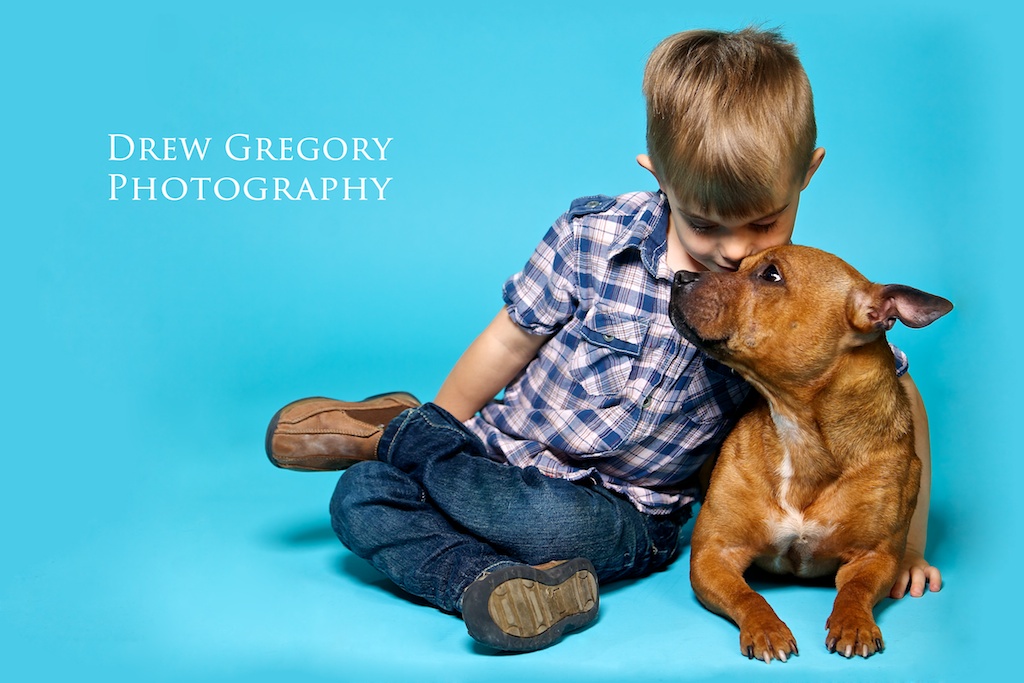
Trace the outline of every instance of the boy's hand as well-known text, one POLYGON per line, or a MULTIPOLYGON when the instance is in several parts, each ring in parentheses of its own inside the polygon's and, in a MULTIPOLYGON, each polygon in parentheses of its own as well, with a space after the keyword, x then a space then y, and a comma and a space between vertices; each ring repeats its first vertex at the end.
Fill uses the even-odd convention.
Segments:
POLYGON ((937 568, 929 564, 927 560, 918 552, 908 548, 905 554, 903 564, 895 582, 890 592, 890 598, 899 599, 905 596, 909 590, 910 595, 914 597, 924 596, 926 583, 930 592, 935 592, 941 589, 941 573, 937 568))

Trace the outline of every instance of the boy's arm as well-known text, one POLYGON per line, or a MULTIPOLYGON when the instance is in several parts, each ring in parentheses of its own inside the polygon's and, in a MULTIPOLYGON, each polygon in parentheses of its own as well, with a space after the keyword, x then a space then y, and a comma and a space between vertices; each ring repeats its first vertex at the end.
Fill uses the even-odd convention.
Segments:
POLYGON ((536 355, 541 347, 552 335, 532 335, 511 320, 506 309, 502 310, 462 355, 442 385, 434 402, 461 421, 469 419, 511 381, 536 355))
POLYGON ((931 468, 930 443, 927 417, 923 401, 915 384, 909 374, 904 374, 900 380, 911 402, 915 439, 915 450, 922 464, 920 490, 916 508, 912 518, 904 561, 897 579, 890 592, 891 598, 902 598, 909 591, 912 596, 919 597, 924 594, 926 581, 930 591, 938 591, 941 587, 941 575, 938 569, 928 563, 924 556, 926 546, 928 517, 930 498, 931 468))

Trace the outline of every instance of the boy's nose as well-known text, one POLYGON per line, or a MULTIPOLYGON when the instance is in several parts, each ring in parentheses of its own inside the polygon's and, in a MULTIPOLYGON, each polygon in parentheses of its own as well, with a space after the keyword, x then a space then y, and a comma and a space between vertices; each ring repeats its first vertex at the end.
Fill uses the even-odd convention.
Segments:
POLYGON ((755 247, 752 243, 739 239, 723 244, 720 250, 720 254, 726 265, 735 269, 744 258, 754 253, 755 247))

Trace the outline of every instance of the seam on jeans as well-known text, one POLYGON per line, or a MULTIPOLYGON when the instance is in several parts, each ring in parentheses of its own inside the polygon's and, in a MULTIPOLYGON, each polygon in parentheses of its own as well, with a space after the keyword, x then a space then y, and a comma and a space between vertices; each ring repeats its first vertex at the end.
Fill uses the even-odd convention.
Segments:
POLYGON ((656 569, 667 566, 678 556, 680 545, 678 537, 681 530, 681 525, 670 519, 665 519, 655 518, 654 520, 657 525, 668 524, 672 526, 671 530, 666 534, 664 529, 659 535, 664 538, 664 547, 660 549, 652 544, 654 551, 652 558, 652 569, 656 569))
MULTIPOLYGON (((651 524, 654 517, 631 506, 630 510, 639 515, 640 531, 643 535, 643 542, 638 544, 635 549, 636 553, 632 558, 632 562, 628 570, 635 575, 640 576, 650 573, 658 564, 659 551, 656 545, 651 524)), ((620 517, 626 513, 619 510, 620 517)))
POLYGON ((442 429, 459 434, 461 437, 464 432, 456 428, 446 422, 440 423, 436 422, 428 415, 421 415, 422 419, 426 421, 431 426, 438 429, 442 429))
MULTIPOLYGON (((387 460, 391 463, 394 445, 397 442, 411 420, 417 417, 433 428, 440 430, 444 430, 455 434, 464 439, 471 440, 476 437, 472 433, 465 429, 458 429, 449 424, 442 422, 437 422, 421 410, 425 405, 408 410, 403 413, 404 417, 402 422, 389 443, 387 451, 387 460)), ((486 454, 486 447, 483 452, 486 454)))
POLYGON ((415 410, 409 410, 402 413, 404 416, 402 422, 389 443, 387 453, 389 462, 390 462, 395 442, 399 440, 399 437, 404 430, 409 421, 414 417, 415 410))
MULTIPOLYGON (((606 561, 598 563, 595 558, 589 558, 594 564, 599 576, 604 575, 610 575, 613 580, 635 576, 638 560, 644 553, 639 542, 630 548, 626 548, 620 559, 615 560, 613 555, 606 561)), ((633 510, 638 514, 642 514, 637 510, 622 496, 598 484, 593 489, 593 494, 601 497, 612 503, 615 516, 614 523, 620 528, 631 528, 635 526, 632 522, 626 519, 625 509, 633 510), (630 507, 626 508, 621 507, 621 503, 625 503, 630 507)), ((644 540, 649 546, 649 537, 645 525, 640 525, 644 540)))
POLYGON ((659 548, 655 542, 655 531, 661 531, 656 528, 663 523, 663 520, 653 516, 649 518, 650 526, 647 526, 647 532, 651 540, 650 541, 652 564, 656 565, 665 551, 659 548))
POLYGON ((478 444, 482 447, 482 451, 481 455, 486 456, 487 452, 486 445, 481 441, 471 432, 460 423, 458 428, 446 422, 437 422, 428 414, 419 413, 419 417, 434 429, 443 430, 453 433, 463 440, 472 443, 478 444))
POLYGON ((421 411, 413 409, 409 411, 399 428, 396 432, 394 437, 389 445, 388 454, 390 456, 392 449, 392 444, 398 440, 398 435, 402 433, 409 421, 415 417, 419 417, 432 427, 442 429, 462 435, 462 432, 449 424, 435 422, 430 416, 425 414, 421 411))

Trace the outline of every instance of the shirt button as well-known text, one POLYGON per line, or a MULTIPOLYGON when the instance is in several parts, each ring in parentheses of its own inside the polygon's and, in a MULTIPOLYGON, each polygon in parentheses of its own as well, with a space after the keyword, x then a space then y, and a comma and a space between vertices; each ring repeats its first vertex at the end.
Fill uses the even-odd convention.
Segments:
POLYGON ((585 205, 586 208, 595 208, 600 205, 600 202, 596 200, 589 200, 585 205))
POLYGON ((647 396, 643 402, 642 407, 646 409, 647 408, 648 408, 652 405, 653 401, 653 397, 651 396, 647 396))
POLYGON ((605 334, 603 337, 604 341, 609 342, 614 341, 614 338, 615 339, 613 335, 605 334))

